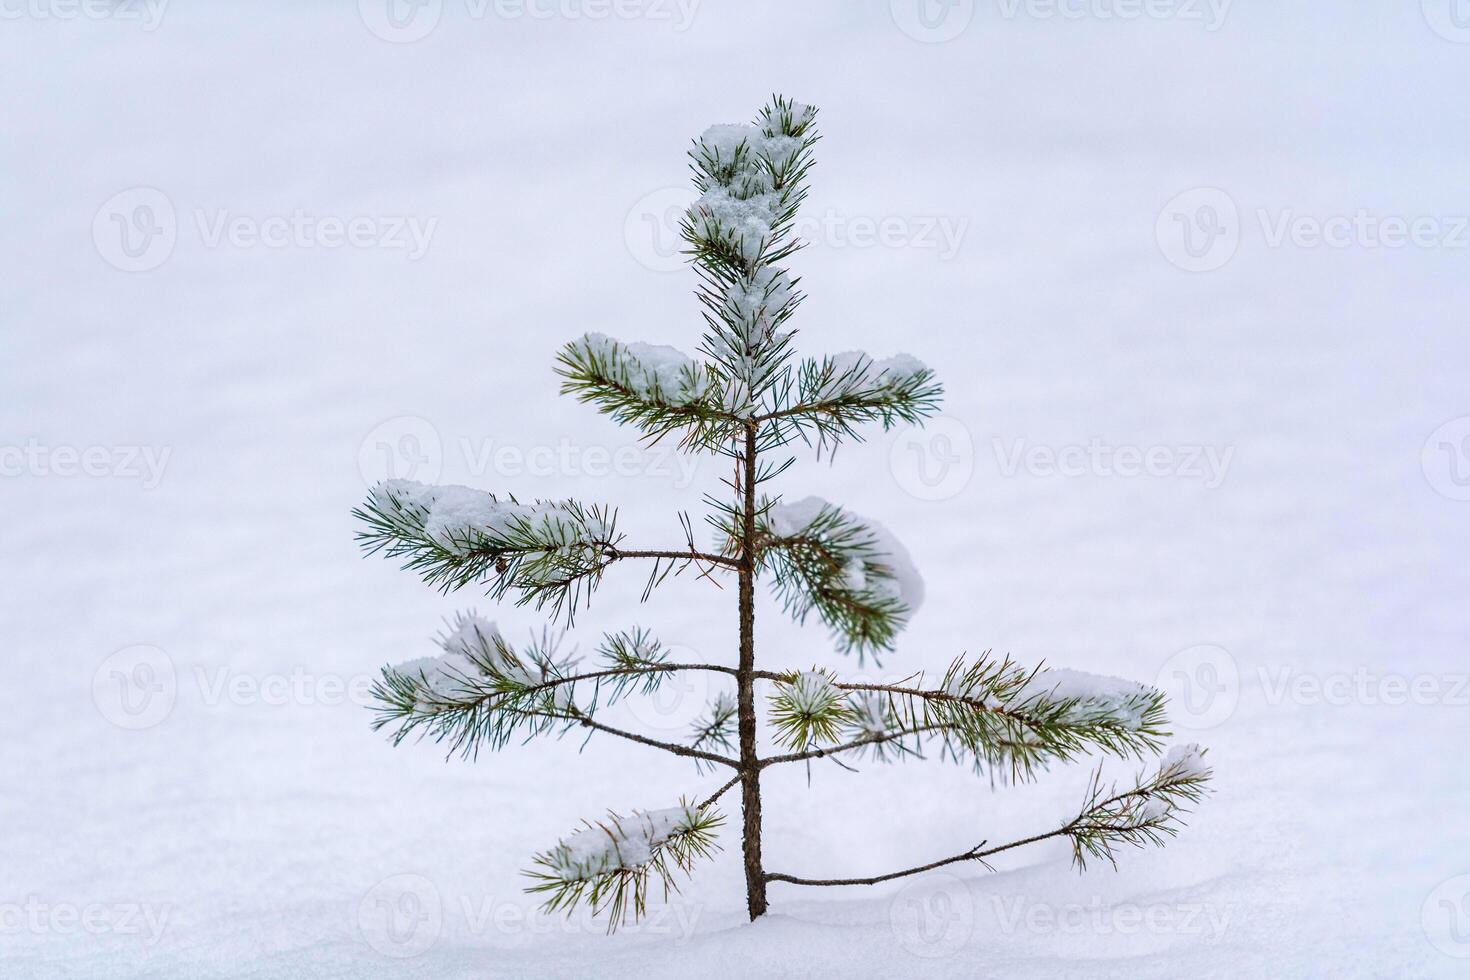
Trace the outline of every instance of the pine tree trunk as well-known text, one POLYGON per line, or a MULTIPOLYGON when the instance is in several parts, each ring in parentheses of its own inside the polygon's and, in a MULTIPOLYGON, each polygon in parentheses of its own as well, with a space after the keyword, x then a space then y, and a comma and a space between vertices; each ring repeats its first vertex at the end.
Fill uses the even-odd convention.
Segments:
POLYGON ((746 426, 744 454, 741 460, 740 486, 743 493, 742 566, 739 572, 739 621, 740 639, 737 700, 739 728, 739 742, 742 779, 743 847, 749 917, 753 921, 767 911, 766 884, 761 858, 761 803, 756 748, 756 719, 754 705, 754 589, 755 563, 754 546, 756 433, 754 423, 746 426))

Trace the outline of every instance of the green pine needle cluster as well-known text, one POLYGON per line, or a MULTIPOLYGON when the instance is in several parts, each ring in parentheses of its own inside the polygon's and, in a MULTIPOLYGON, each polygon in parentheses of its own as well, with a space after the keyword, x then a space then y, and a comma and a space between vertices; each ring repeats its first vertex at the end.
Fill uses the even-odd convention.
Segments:
MULTIPOLYGON (((465 527, 440 536, 429 533, 430 509, 401 489, 386 482, 375 487, 364 504, 352 512, 364 526, 356 538, 366 553, 401 559, 404 568, 418 573, 426 583, 447 593, 471 584, 485 585, 490 596, 497 600, 514 593, 517 605, 532 605, 539 610, 549 607, 552 619, 565 615, 569 623, 595 587, 603 570, 618 558, 615 512, 605 507, 588 506, 574 500, 554 502, 555 511, 532 517, 515 516, 494 527, 465 527)), ((511 495, 504 502, 517 507, 520 503, 511 495)), ((485 495, 493 502, 501 502, 492 494, 485 495)))
POLYGON ((715 833, 725 820, 714 807, 700 808, 681 803, 685 814, 673 832, 649 846, 647 855, 640 854, 634 859, 620 853, 620 847, 626 847, 629 827, 637 834, 639 817, 623 817, 611 812, 602 821, 586 823, 577 836, 588 836, 605 847, 593 860, 580 859, 566 839, 535 857, 525 875, 534 881, 526 891, 544 896, 543 909, 548 912, 569 911, 586 902, 595 914, 606 914, 610 933, 630 918, 637 920, 646 914, 647 900, 657 887, 661 901, 678 890, 678 878, 689 874, 698 860, 710 857, 719 849, 715 833))
POLYGON ((1194 760, 1166 761, 1155 773, 1137 778, 1129 789, 1119 791, 1115 785, 1104 786, 1100 772, 1093 775, 1081 814, 1064 828, 1065 835, 1073 842, 1073 863, 1080 871, 1090 859, 1101 859, 1116 867, 1115 847, 1163 846, 1181 827, 1181 815, 1203 798, 1214 770, 1194 760))
POLYGON ((766 522, 759 531, 762 567, 770 572, 774 592, 788 614, 801 623, 813 612, 828 627, 841 650, 857 652, 860 664, 865 653, 877 654, 891 649, 910 612, 901 595, 888 556, 869 527, 840 508, 829 505, 823 507, 807 525, 783 537, 766 522))

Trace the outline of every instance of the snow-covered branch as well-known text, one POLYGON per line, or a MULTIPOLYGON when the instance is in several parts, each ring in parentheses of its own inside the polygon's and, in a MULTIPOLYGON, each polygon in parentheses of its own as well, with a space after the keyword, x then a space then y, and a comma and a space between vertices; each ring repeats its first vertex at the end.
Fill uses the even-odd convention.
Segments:
POLYGON ((731 668, 710 664, 685 664, 669 662, 656 642, 642 632, 609 635, 602 645, 607 668, 579 673, 569 661, 555 658, 553 645, 546 639, 519 654, 504 638, 495 624, 472 613, 460 615, 439 642, 442 654, 384 668, 372 691, 376 706, 375 729, 392 726, 395 745, 414 734, 448 743, 450 752, 475 757, 482 747, 497 751, 515 737, 530 737, 554 730, 563 733, 579 725, 706 763, 735 767, 735 761, 702 749, 654 739, 608 725, 594 718, 604 685, 611 687, 609 702, 637 690, 651 694, 664 678, 676 672, 693 670, 733 673, 731 668))
POLYGON ((902 544, 882 525, 851 513, 813 496, 791 503, 777 503, 767 508, 763 530, 761 560, 771 570, 774 590, 788 612, 800 622, 813 610, 831 630, 842 649, 862 654, 890 649, 897 634, 923 601, 923 582, 902 544))
POLYGON ((845 438, 862 438, 858 426, 877 421, 885 430, 899 423, 917 424, 936 411, 943 387, 935 380, 934 372, 911 355, 900 354, 878 362, 862 351, 851 351, 816 359, 804 359, 796 370, 795 384, 783 390, 771 409, 756 419, 762 424, 762 441, 765 446, 783 445, 797 438, 821 448, 833 448, 845 438))
POLYGON ((427 583, 448 592, 470 583, 484 583, 493 599, 515 592, 517 604, 550 607, 553 618, 564 614, 570 621, 598 583, 604 568, 624 558, 653 558, 649 589, 669 573, 697 563, 734 567, 728 557, 699 552, 691 545, 686 551, 622 549, 614 511, 569 500, 528 504, 468 487, 451 485, 429 485, 407 480, 387 480, 376 485, 353 515, 367 526, 356 537, 366 552, 404 559, 404 567, 419 573, 427 583))
POLYGON ((654 440, 672 432, 679 432, 682 447, 689 449, 713 448, 728 438, 737 423, 735 416, 724 407, 725 398, 720 377, 706 365, 670 346, 620 342, 598 333, 589 333, 565 345, 557 356, 557 373, 563 377, 562 392, 591 404, 620 423, 632 424, 654 440))
POLYGON ((892 751, 917 756, 927 740, 937 738, 943 755, 1012 780, 1029 779, 1053 762, 1066 762, 1093 751, 1137 759, 1157 749, 1164 733, 1165 707, 1162 692, 1134 682, 1071 670, 1026 670, 1009 661, 982 657, 971 663, 955 660, 936 690, 905 684, 846 683, 818 672, 781 675, 771 717, 781 742, 799 751, 762 760, 762 766, 834 756, 849 751, 868 751, 881 761, 892 751))
POLYGON ((621 816, 610 812, 604 820, 588 823, 549 850, 533 857, 533 868, 525 873, 536 882, 525 890, 545 896, 544 911, 571 910, 585 900, 596 913, 607 912, 610 932, 631 913, 635 919, 643 915, 652 884, 661 885, 663 898, 677 889, 677 875, 690 873, 695 862, 718 849, 713 833, 723 822, 723 816, 711 806, 682 803, 678 806, 621 816))

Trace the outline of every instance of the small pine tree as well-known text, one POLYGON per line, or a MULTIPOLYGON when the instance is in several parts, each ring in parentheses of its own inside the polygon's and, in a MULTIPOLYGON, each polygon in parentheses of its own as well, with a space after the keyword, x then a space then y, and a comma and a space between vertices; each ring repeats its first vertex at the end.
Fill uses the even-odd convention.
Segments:
POLYGON ((1113 862, 1117 845, 1160 844, 1177 830, 1185 805, 1199 800, 1211 774, 1197 745, 1176 746, 1155 767, 1122 786, 1105 784, 1097 773, 1075 818, 1018 841, 979 845, 922 866, 868 877, 811 879, 766 870, 762 860, 761 774, 772 766, 829 758, 900 759, 927 749, 1003 780, 1024 780, 1093 751, 1141 761, 1162 751, 1164 696, 1143 685, 1066 670, 1030 669, 987 655, 954 661, 932 687, 920 672, 897 684, 848 683, 827 670, 758 669, 754 641, 755 585, 763 575, 796 621, 815 613, 844 652, 873 656, 889 650, 923 593, 905 551, 880 525, 813 497, 789 503, 765 490, 793 463, 790 448, 830 451, 868 424, 920 423, 935 411, 941 391, 932 371, 905 354, 878 362, 861 352, 797 360, 788 323, 803 297, 783 263, 801 246, 793 231, 814 158, 816 109, 776 96, 750 125, 713 125, 689 151, 698 197, 681 224, 706 327, 695 359, 674 349, 587 335, 564 346, 557 359, 563 390, 655 440, 675 436, 682 451, 719 454, 732 464, 728 498, 706 497, 715 544, 702 549, 686 514, 679 514, 685 547, 664 550, 632 548, 618 531, 616 510, 566 500, 526 503, 467 488, 391 480, 378 484, 355 514, 366 526, 357 536, 368 553, 383 551, 446 592, 474 583, 570 624, 611 565, 649 562, 646 593, 680 572, 737 581, 739 641, 736 665, 676 662, 654 636, 640 628, 603 637, 595 670, 562 659, 547 636, 517 649, 487 620, 463 614, 440 640, 442 655, 386 668, 374 688, 376 727, 391 727, 394 742, 425 733, 465 756, 541 734, 602 733, 691 759, 701 772, 724 770, 730 778, 712 792, 668 807, 593 820, 533 859, 529 891, 543 894, 548 911, 587 903, 615 925, 642 912, 654 885, 666 895, 698 860, 714 852, 722 795, 739 785, 748 912, 752 920, 766 912, 768 882, 818 886, 871 884, 955 863, 978 862, 1025 843, 1066 837, 1078 868, 1094 857, 1113 862), (715 698, 684 743, 664 741, 604 723, 598 708, 625 698, 651 695, 674 673, 710 671, 734 678, 736 694, 715 698), (767 686, 765 722, 781 753, 758 751, 757 684, 767 686))

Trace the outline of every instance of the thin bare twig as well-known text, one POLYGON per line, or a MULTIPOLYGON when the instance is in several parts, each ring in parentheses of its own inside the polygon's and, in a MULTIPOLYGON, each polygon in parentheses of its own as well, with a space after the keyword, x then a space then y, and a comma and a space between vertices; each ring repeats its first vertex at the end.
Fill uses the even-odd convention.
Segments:
POLYGON ((735 760, 717 754, 694 749, 675 743, 665 742, 612 727, 580 714, 562 714, 547 712, 525 712, 527 716, 543 717, 574 722, 584 726, 642 744, 662 749, 676 755, 699 759, 724 765, 737 769, 741 768, 740 763, 735 760))
POLYGON ((768 766, 824 757, 838 753, 866 746, 879 744, 909 735, 942 729, 947 726, 935 724, 914 727, 876 735, 868 735, 837 746, 815 748, 800 752, 768 757, 757 761, 758 767, 763 768, 768 766))
POLYGON ((723 556, 699 551, 647 550, 624 550, 608 544, 607 550, 612 561, 628 558, 649 558, 694 561, 700 561, 736 569, 741 567, 737 560, 723 556))
MULTIPOLYGON (((867 878, 823 879, 811 879, 778 873, 768 873, 765 878, 770 881, 782 881, 799 885, 816 886, 868 885, 920 873, 950 864, 973 860, 989 868, 986 858, 1005 851, 1058 836, 1068 835, 1078 830, 1095 829, 1093 825, 1084 824, 1085 812, 1057 829, 1013 841, 984 850, 985 841, 966 852, 916 867, 867 878)), ((1092 812, 1132 796, 1148 796, 1148 792, 1142 789, 1135 789, 1113 796, 1089 806, 1087 812, 1092 812)))
POLYGON ((699 804, 696 809, 702 810, 708 807, 718 800, 723 794, 738 783, 742 779, 741 775, 737 774, 719 788, 716 792, 699 804))

